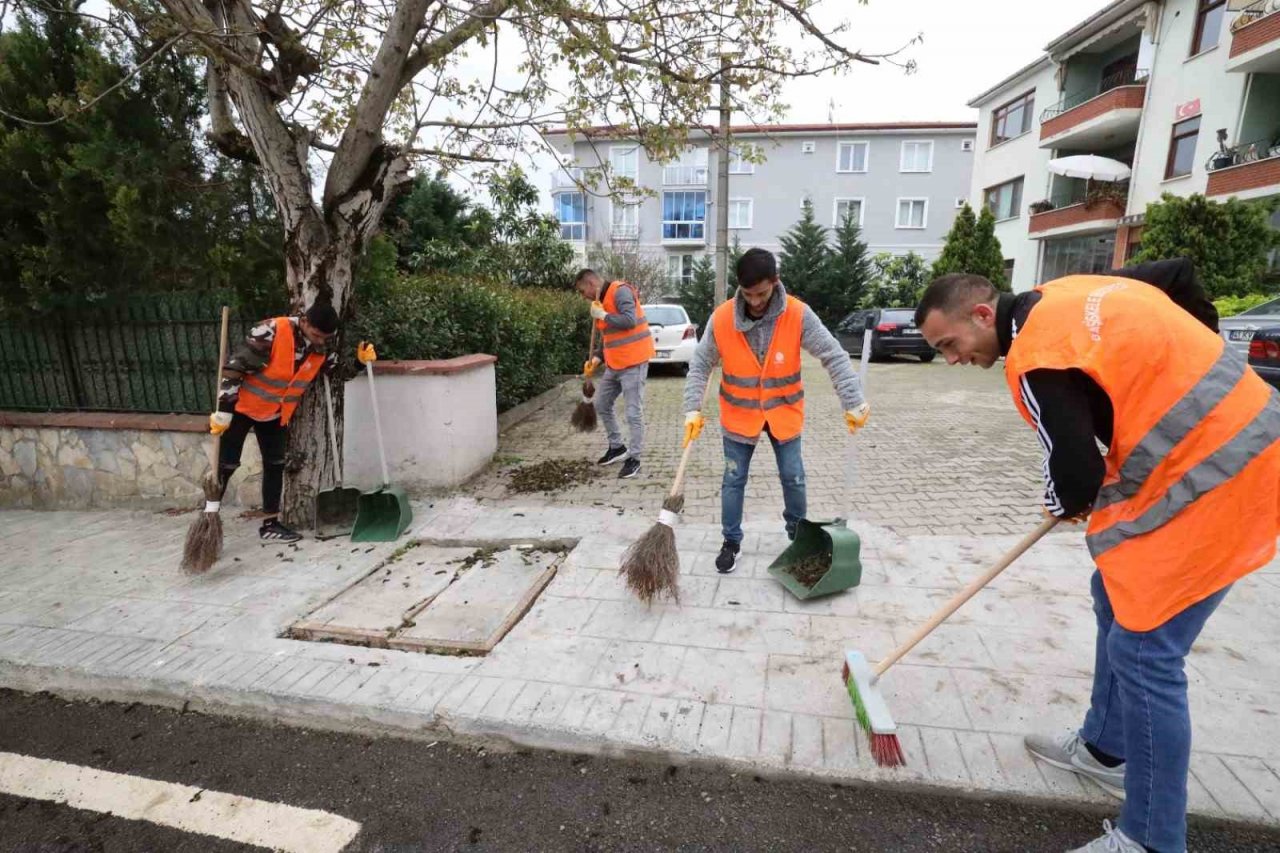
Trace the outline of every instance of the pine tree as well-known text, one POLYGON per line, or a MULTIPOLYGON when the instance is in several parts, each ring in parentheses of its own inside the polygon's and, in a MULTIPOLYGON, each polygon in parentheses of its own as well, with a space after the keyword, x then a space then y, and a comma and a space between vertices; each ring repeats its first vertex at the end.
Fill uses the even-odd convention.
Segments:
POLYGON ((974 212, 966 203, 956 217, 952 227, 948 233, 943 251, 933 265, 932 274, 933 278, 952 273, 972 272, 975 261, 976 218, 974 212))
POLYGON ((732 241, 729 246, 727 264, 728 262, 726 281, 726 298, 731 297, 737 285, 736 272, 738 262, 745 252, 740 240, 739 236, 735 233, 732 241))
POLYGON ((835 231, 835 247, 830 256, 825 296, 825 313, 815 308, 820 317, 829 325, 838 323, 850 312, 857 308, 873 278, 873 266, 866 243, 861 239, 861 231, 852 214, 848 212, 835 231))
POLYGON ((995 233, 995 218, 989 207, 984 207, 977 221, 973 246, 973 259, 972 268, 964 271, 984 276, 999 289, 1007 292, 1011 291, 1011 282, 1006 281, 1003 250, 995 233))
POLYGON ((913 251, 898 257, 887 253, 877 254, 872 260, 873 273, 871 283, 864 295, 860 307, 871 308, 913 307, 917 304, 927 284, 929 270, 925 260, 913 251))
POLYGON ((827 243, 827 230, 816 221, 812 201, 806 198, 803 204, 801 218, 788 233, 781 237, 780 274, 783 283, 790 293, 810 303, 817 312, 818 306, 814 302, 822 302, 831 251, 827 243))
POLYGON ((705 329, 708 320, 714 308, 715 267, 709 255, 701 255, 694 265, 690 280, 682 280, 677 288, 677 299, 689 315, 691 320, 700 330, 705 329))

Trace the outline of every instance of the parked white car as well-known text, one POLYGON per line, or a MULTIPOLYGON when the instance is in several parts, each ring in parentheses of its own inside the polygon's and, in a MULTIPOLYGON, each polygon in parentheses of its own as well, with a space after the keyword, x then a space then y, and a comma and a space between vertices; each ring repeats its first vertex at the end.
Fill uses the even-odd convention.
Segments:
POLYGON ((669 363, 683 365, 686 370, 693 357, 697 343, 697 327, 693 324, 684 308, 677 304, 647 304, 642 307, 653 335, 656 352, 650 363, 655 364, 669 363))

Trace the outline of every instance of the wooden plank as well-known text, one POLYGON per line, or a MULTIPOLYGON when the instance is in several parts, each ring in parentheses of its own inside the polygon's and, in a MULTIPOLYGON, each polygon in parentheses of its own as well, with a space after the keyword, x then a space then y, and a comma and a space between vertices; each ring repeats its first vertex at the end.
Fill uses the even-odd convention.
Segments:
POLYGON ((391 648, 418 651, 437 651, 470 654, 484 654, 491 650, 528 610, 541 592, 554 576, 563 553, 515 547, 499 551, 470 568, 424 609, 411 617, 414 624, 390 637, 388 644, 391 648))

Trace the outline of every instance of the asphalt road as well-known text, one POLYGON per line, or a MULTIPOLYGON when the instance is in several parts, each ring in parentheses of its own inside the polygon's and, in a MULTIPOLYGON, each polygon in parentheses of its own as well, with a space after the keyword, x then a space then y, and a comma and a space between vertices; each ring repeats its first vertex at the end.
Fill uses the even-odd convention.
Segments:
MULTIPOLYGON (((1106 813, 1011 800, 972 799, 876 787, 771 780, 728 772, 531 751, 501 752, 465 745, 326 733, 143 706, 65 700, 0 690, 0 750, 335 813, 363 825, 348 850, 390 853, 448 850, 669 850, 1062 851, 1097 836, 1106 813)), ((256 849, 206 836, 15 796, 0 795, 0 851, 63 853, 70 851, 228 851, 256 849)), ((1195 820, 1189 849, 1201 853, 1280 850, 1280 831, 1195 820)))

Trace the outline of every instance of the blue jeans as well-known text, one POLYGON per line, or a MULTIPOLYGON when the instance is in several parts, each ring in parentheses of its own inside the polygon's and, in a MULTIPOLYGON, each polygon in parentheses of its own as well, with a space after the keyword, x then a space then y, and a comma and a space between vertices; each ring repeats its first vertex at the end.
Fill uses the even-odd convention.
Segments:
MULTIPOLYGON (((743 536, 741 527, 746 483, 755 445, 738 442, 724 437, 725 467, 722 484, 722 532, 725 542, 741 543, 743 536)), ((806 515, 806 488, 800 436, 786 443, 779 443, 770 434, 769 439, 773 447, 783 492, 784 504, 783 517, 788 535, 794 538, 798 521, 806 515)))
POLYGON ((1186 849, 1187 780, 1191 748, 1191 730, 1184 660, 1204 625, 1231 587, 1227 587, 1191 606, 1151 631, 1134 633, 1117 624, 1099 571, 1094 572, 1091 582, 1097 626, 1095 673, 1090 707, 1079 735, 1100 751, 1125 760, 1125 800, 1118 825, 1133 840, 1161 853, 1183 853, 1186 849))

